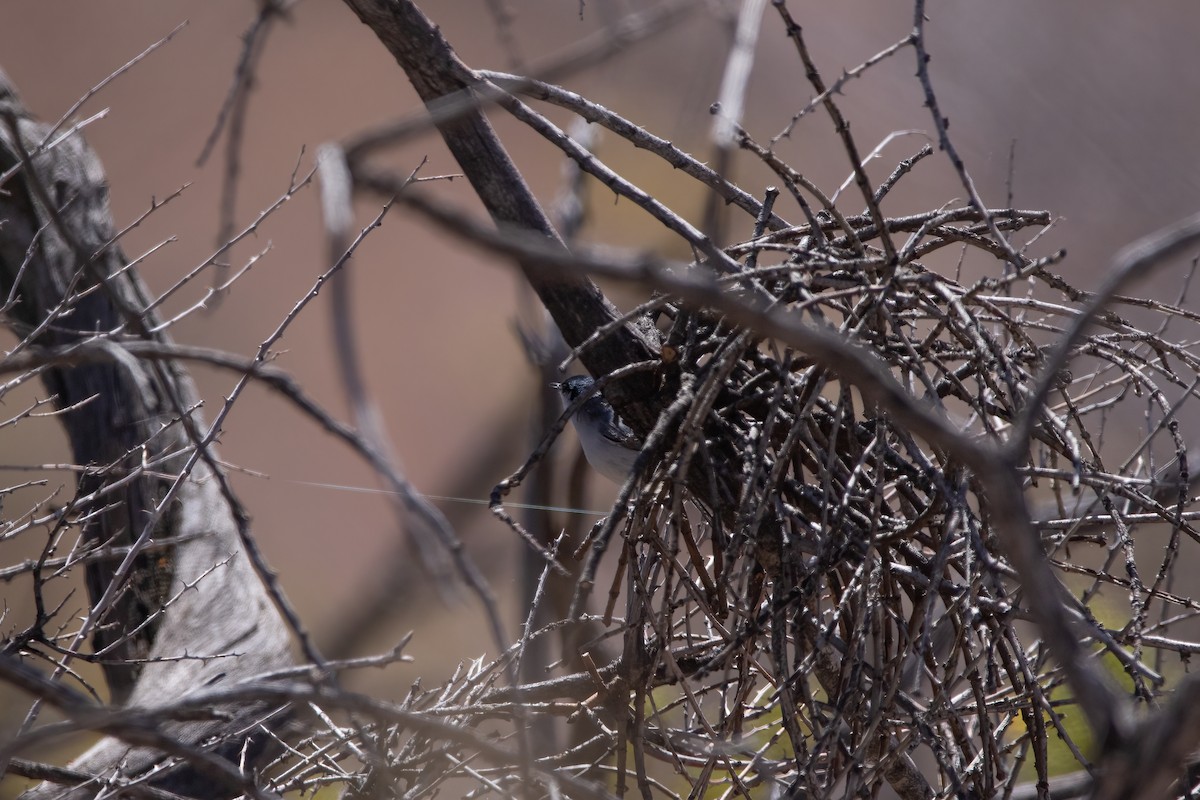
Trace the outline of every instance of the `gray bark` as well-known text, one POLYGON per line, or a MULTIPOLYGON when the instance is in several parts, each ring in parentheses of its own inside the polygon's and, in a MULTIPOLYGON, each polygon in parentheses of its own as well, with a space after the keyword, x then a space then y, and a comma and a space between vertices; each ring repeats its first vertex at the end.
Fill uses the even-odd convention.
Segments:
MULTIPOLYGON (((147 333, 156 324, 143 287, 114 242, 103 167, 78 132, 48 148, 49 127, 30 118, 8 80, 0 72, 0 174, 16 169, 0 192, 0 295, 14 290, 19 300, 3 320, 27 346, 61 349, 94 337, 105 337, 114 349, 111 362, 47 369, 42 376, 60 409, 75 463, 89 467, 79 480, 80 497, 110 484, 150 461, 156 474, 177 475, 195 450, 180 417, 189 415, 194 430, 205 431, 191 379, 177 363, 140 361, 121 348, 122 339, 164 339, 164 335, 147 333), (77 294, 99 287, 82 299, 77 294)), ((104 669, 114 703, 137 708, 164 707, 195 689, 224 685, 292 663, 288 631, 244 551, 234 513, 208 463, 201 458, 154 524, 152 539, 182 538, 173 548, 140 556, 91 643, 95 651, 110 647, 104 669)), ((84 537, 93 542, 127 546, 138 540, 170 489, 171 479, 143 474, 96 502, 112 507, 84 524, 84 537)), ((265 710, 259 706, 232 708, 224 720, 163 724, 155 731, 190 747, 214 737, 225 740, 217 749, 236 756, 246 737, 228 738, 265 710)), ((97 776, 110 775, 119 762, 123 776, 137 775, 164 758, 157 751, 108 737, 71 764, 75 770, 97 776)), ((154 783, 162 788, 199 797, 230 796, 231 789, 185 764, 154 783)), ((117 576, 120 558, 90 563, 86 582, 94 604, 117 576)), ((27 798, 93 796, 96 786, 63 794, 63 787, 46 784, 27 793, 27 798)))

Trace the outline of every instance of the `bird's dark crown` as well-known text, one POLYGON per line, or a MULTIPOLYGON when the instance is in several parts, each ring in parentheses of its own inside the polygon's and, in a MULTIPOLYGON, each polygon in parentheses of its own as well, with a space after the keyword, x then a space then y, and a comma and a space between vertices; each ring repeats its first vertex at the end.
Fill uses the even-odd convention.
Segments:
POLYGON ((585 392, 589 390, 595 381, 590 377, 585 375, 577 375, 567 378, 564 382, 552 384, 552 387, 558 389, 566 399, 573 401, 585 392))

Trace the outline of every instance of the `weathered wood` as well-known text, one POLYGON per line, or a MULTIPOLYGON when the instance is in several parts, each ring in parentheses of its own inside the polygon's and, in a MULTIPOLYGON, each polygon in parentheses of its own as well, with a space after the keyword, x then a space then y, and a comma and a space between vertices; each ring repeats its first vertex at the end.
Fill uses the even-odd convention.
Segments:
MULTIPOLYGON (((132 545, 152 522, 152 538, 182 537, 175 547, 140 556, 91 642, 94 650, 110 647, 104 669, 114 703, 140 707, 166 705, 195 689, 229 683, 292 663, 287 629, 244 552, 233 513, 207 462, 198 460, 161 515, 155 511, 195 450, 180 413, 189 415, 195 430, 205 431, 192 381, 179 364, 141 362, 119 346, 124 337, 164 339, 164 333, 147 334, 155 323, 142 286, 113 237, 106 180, 99 160, 77 133, 56 142, 49 127, 30 118, 8 80, 0 72, 0 174, 14 170, 0 192, 0 294, 7 296, 16 280, 18 301, 4 321, 27 344, 61 349, 86 338, 103 337, 112 343, 113 359, 107 363, 48 369, 42 376, 60 409, 75 463, 88 467, 79 480, 79 496, 98 490, 151 463, 154 468, 105 496, 101 502, 113 506, 84 525, 84 535, 90 541, 132 545), (99 287, 82 299, 77 294, 99 287)), ((161 753, 105 738, 71 765, 75 771, 104 777, 120 762, 123 775, 137 775, 162 759, 161 753)), ((226 720, 165 724, 159 731, 187 745, 235 733, 264 711, 260 706, 224 709, 226 720)), ((232 790, 184 765, 154 783, 163 788, 197 797, 228 796, 232 790)), ((87 582, 93 605, 107 591, 119 568, 120 558, 88 564, 87 582)), ((61 786, 43 785, 26 797, 93 796, 95 787, 63 796, 61 786)), ((245 735, 218 748, 237 758, 245 735)))

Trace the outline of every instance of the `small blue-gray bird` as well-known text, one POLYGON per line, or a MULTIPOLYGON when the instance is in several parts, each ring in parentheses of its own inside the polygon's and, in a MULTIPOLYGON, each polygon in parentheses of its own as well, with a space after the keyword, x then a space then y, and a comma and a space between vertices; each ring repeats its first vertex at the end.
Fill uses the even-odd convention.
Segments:
MULTIPOLYGON (((633 471, 634 464, 642 446, 637 436, 619 417, 613 408, 599 392, 594 392, 578 409, 572 419, 587 460, 596 471, 615 483, 622 485, 633 471)), ((559 391, 564 409, 568 408, 576 399, 592 390, 595 381, 587 376, 573 376, 560 383, 551 383, 551 387, 559 391)))

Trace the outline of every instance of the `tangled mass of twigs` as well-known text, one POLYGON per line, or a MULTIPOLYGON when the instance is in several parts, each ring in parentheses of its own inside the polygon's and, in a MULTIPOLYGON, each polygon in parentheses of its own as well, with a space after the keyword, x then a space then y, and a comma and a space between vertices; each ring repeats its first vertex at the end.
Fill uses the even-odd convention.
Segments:
MULTIPOLYGON (((612 775, 620 795, 628 774, 648 795, 845 796, 890 788, 902 796, 993 796, 1087 763, 1094 748, 1079 708, 1030 622, 1030 606, 1056 599, 1026 595, 1015 578, 978 479, 951 456, 915 436, 807 355, 732 320, 721 310, 659 297, 646 304, 663 332, 662 392, 676 398, 648 441, 643 467, 587 541, 572 614, 535 634, 544 637, 581 618, 604 560, 614 561, 599 635, 582 649, 616 638, 619 655, 605 667, 527 688, 522 709, 519 690, 494 688, 506 659, 414 704, 431 712, 450 704, 464 716, 570 713, 575 724, 595 727, 576 748, 538 763, 543 767, 612 775)), ((955 421, 966 438, 1004 438, 1020 415, 1050 351, 1090 298, 1051 270, 1059 254, 1038 260, 1011 243, 1037 239, 1051 220, 1043 212, 958 208, 875 221, 872 215, 815 214, 817 224, 783 228, 726 249, 742 269, 712 280, 720 292, 831 331, 875 355, 912 399, 955 421), (982 277, 968 283, 923 266, 941 251, 982 277), (992 227, 1005 231, 1011 251, 989 236, 992 227)), ((1147 703, 1169 688, 1194 644, 1173 630, 1185 626, 1197 604, 1171 588, 1186 542, 1192 542, 1185 447, 1172 417, 1179 399, 1194 390, 1197 359, 1184 345, 1108 311, 1074 350, 1072 369, 1061 373, 1019 473, 1035 505, 1043 548, 1073 591, 1071 615, 1086 621, 1086 646, 1147 703), (1106 419, 1128 417, 1130 403, 1140 406, 1147 433, 1136 452, 1108 465, 1106 419), (1143 581, 1130 531, 1156 522, 1170 527, 1153 579, 1143 581)), ((393 766, 416 780, 430 747, 411 744, 393 766)), ((1180 307, 1126 297, 1116 304, 1151 305, 1169 317, 1194 318, 1180 307)))
MULTIPOLYGON (((1094 748, 1080 708, 1032 624, 1038 604, 1059 602, 1021 589, 978 478, 943 449, 919 438, 829 370, 783 340, 744 324, 729 303, 829 331, 877 358, 911 401, 951 420, 965 440, 1004 440, 1023 415, 1048 357, 1093 300, 1052 271, 1061 253, 1038 259, 1023 253, 1051 222, 1045 212, 963 207, 885 219, 879 211, 844 216, 833 206, 813 215, 813 223, 764 232, 774 199, 768 194, 754 238, 724 251, 740 268, 721 275, 693 263, 673 273, 638 272, 651 285, 665 289, 695 279, 689 298, 710 291, 717 307, 658 296, 643 306, 662 332, 661 392, 674 399, 649 438, 641 469, 575 555, 585 554, 569 621, 578 622, 605 559, 615 561, 596 644, 615 636, 620 655, 589 681, 538 686, 535 694, 574 688, 600 707, 583 710, 599 730, 589 744, 544 763, 613 773, 620 795, 631 772, 646 796, 720 791, 722 796, 874 794, 887 786, 902 796, 995 796, 1088 765, 1094 748), (945 255, 974 281, 928 269, 924 263, 945 255)), ((1149 704, 1169 687, 1195 645, 1181 633, 1197 604, 1171 587, 1192 531, 1186 449, 1173 415, 1196 386, 1197 357, 1161 327, 1145 331, 1110 309, 1098 315, 1099 330, 1073 346, 1071 368, 1060 373, 1017 473, 1030 498, 1042 547, 1073 592, 1066 613, 1080 621, 1086 649, 1149 704), (1170 527, 1153 579, 1143 581, 1131 529, 1157 524, 1170 527), (1140 414, 1146 435, 1131 455, 1106 453, 1106 422, 1140 414)), ((1196 319, 1176 304, 1116 296, 1113 305, 1151 308, 1163 318, 1196 319)), ((480 689, 473 697, 492 713, 491 699, 519 697, 515 690, 480 689)), ((908 161, 870 195, 877 204, 914 163, 908 161)))
MULTIPOLYGON (((1082 716, 1029 624, 1028 597, 1017 587, 977 480, 952 458, 920 440, 802 353, 729 321, 720 311, 662 303, 677 400, 647 466, 594 534, 581 585, 589 588, 602 553, 619 561, 603 617, 621 639, 621 701, 630 717, 615 722, 606 757, 642 759, 671 766, 663 787, 723 787, 727 796, 758 796, 763 783, 808 796, 842 796, 891 788, 988 797, 1075 759, 1086 765, 1090 746, 1082 716)), ((868 214, 763 235, 727 250, 746 267, 724 282, 874 352, 910 395, 958 422, 967 437, 1003 437, 1019 414, 1046 352, 1086 298, 1051 271, 1052 260, 1019 256, 1016 267, 988 236, 989 220, 968 207, 885 220, 898 254, 894 261, 879 244, 880 232, 868 214), (949 248, 987 276, 968 284, 923 268, 921 261, 949 248)), ((1090 646, 1148 702, 1165 688, 1192 646, 1169 632, 1189 619, 1196 603, 1169 590, 1182 539, 1195 537, 1186 519, 1187 473, 1182 460, 1152 476, 1153 459, 1183 455, 1183 443, 1170 419, 1175 397, 1194 388, 1195 355, 1111 312, 1077 350, 1090 364, 1063 376, 1021 474, 1046 509, 1040 528, 1046 550, 1076 593, 1076 614, 1089 621, 1090 646), (1147 438, 1136 456, 1110 467, 1102 448, 1106 416, 1148 399, 1147 438), (1171 543, 1151 580, 1142 580, 1129 527, 1154 522, 1171 525, 1171 543)), ((996 210, 990 222, 1010 233, 1036 236, 1049 221, 1045 213, 996 210)), ((649 784, 656 771, 641 763, 635 772, 649 784)))

